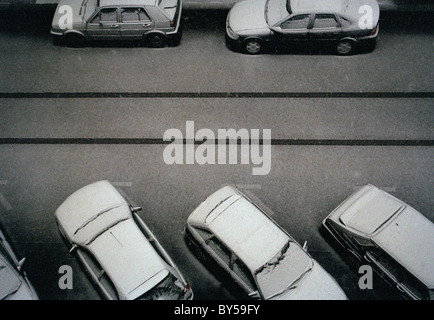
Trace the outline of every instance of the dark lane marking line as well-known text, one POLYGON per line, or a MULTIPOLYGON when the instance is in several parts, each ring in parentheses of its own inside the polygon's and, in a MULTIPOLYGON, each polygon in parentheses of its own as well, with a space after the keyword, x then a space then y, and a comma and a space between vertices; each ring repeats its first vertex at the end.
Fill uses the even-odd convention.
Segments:
MULTIPOLYGON (((165 141, 159 138, 0 138, 0 144, 6 145, 10 144, 53 145, 69 145, 71 144, 86 145, 165 145, 173 143, 191 144, 186 138, 181 141, 165 141)), ((408 140, 356 139, 271 139, 270 144, 273 145, 294 146, 298 145, 305 146, 434 146, 434 140, 408 140)), ((228 145, 235 142, 232 140, 223 140, 211 139, 206 142, 211 145, 224 144, 228 145)), ((254 144, 268 144, 263 139, 255 140, 250 139, 243 143, 254 144)), ((195 140, 193 144, 199 145, 205 142, 195 140)), ((237 138, 236 143, 241 145, 241 140, 237 138)))
POLYGON ((0 92, 0 99, 24 99, 47 98, 137 98, 434 98, 434 92, 57 92, 0 92))

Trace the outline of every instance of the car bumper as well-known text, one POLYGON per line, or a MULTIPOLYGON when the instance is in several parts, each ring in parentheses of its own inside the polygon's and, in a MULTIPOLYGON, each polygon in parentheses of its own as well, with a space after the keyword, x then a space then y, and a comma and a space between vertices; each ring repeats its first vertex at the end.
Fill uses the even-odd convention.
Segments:
POLYGON ((235 39, 231 38, 226 32, 225 38, 225 42, 227 47, 230 49, 239 51, 241 48, 241 38, 235 39))

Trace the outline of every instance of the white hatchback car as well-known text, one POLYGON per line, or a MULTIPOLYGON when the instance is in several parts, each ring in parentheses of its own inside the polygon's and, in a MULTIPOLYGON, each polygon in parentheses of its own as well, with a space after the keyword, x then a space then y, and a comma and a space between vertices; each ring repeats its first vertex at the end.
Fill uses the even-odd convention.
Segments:
POLYGON ((226 273, 230 275, 249 297, 259 299, 279 299, 283 300, 292 299, 323 299, 330 300, 335 299, 344 300, 348 298, 337 283, 307 252, 305 248, 300 246, 292 237, 279 226, 263 211, 238 190, 227 185, 210 196, 189 215, 186 225, 186 232, 187 240, 210 255, 226 273))
POLYGON ((66 199, 55 212, 55 218, 61 233, 71 246, 71 251, 76 252, 79 259, 101 291, 105 298, 112 300, 184 300, 193 298, 193 293, 178 268, 150 230, 136 212, 142 208, 133 208, 112 184, 107 181, 100 181, 81 188, 66 199))

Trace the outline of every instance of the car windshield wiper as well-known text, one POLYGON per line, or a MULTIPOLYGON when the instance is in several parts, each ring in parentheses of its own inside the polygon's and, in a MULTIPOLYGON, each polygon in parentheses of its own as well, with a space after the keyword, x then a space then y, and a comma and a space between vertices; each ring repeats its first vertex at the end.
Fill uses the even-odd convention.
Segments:
POLYGON ((290 5, 291 0, 287 0, 286 3, 286 9, 289 15, 293 14, 292 13, 291 4, 290 5))
POLYGON ((276 266, 279 262, 285 258, 285 255, 288 250, 290 246, 291 240, 289 240, 277 254, 269 261, 256 270, 254 274, 256 275, 264 271, 276 266))

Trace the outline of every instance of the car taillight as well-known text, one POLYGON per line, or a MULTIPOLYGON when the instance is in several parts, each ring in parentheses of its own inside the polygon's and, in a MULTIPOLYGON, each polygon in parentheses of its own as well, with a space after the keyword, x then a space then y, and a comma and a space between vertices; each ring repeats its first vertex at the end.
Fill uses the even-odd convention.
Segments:
POLYGON ((171 21, 170 22, 170 27, 174 27, 175 23, 173 20, 171 21))
POLYGON ((186 283, 184 286, 185 291, 188 292, 190 289, 188 284, 186 283))

